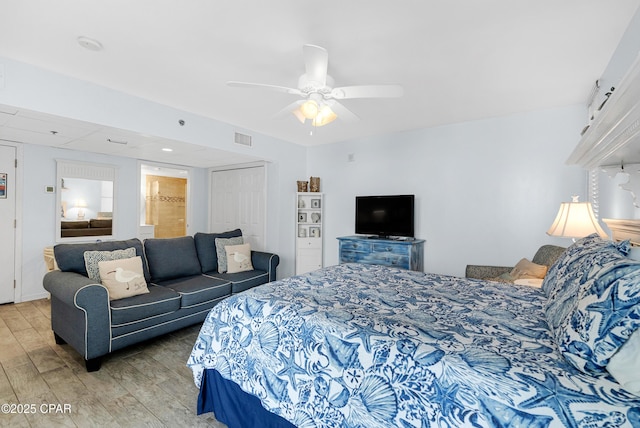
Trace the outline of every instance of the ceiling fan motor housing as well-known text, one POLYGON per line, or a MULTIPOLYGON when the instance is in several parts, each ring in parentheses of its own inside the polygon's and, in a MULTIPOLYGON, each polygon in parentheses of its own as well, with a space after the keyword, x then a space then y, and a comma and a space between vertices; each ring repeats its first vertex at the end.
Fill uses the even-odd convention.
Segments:
POLYGON ((332 91, 334 83, 334 79, 330 76, 326 74, 326 82, 320 82, 309 79, 306 73, 300 76, 298 83, 298 88, 303 95, 303 96, 308 97, 313 94, 320 94, 324 99, 332 97, 332 91))

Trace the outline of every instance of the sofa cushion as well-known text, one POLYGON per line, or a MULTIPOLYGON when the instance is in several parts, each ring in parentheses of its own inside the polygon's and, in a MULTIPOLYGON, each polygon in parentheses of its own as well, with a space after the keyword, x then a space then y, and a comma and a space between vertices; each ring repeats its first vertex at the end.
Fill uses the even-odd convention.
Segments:
POLYGON ((85 251, 83 255, 84 258, 86 271, 89 278, 97 282, 101 281, 99 269, 99 262, 104 261, 108 261, 131 258, 136 256, 136 251, 134 247, 121 250, 105 251, 85 251))
POLYGON ((200 265, 193 237, 187 236, 174 238, 153 238, 144 240, 144 246, 148 261, 151 275, 151 280, 155 283, 172 279, 196 275, 201 274, 200 265))
POLYGON ((152 285, 148 286, 149 293, 139 295, 111 301, 111 326, 119 326, 147 319, 176 311, 180 308, 180 304, 181 298, 180 294, 168 288, 152 285))
POLYGON ((109 300, 115 300, 142 294, 150 293, 149 292, 144 276, 142 268, 141 258, 138 256, 135 257, 117 260, 99 261, 99 267, 101 283, 109 290, 109 300))
POLYGON ((89 221, 61 221, 61 229, 84 229, 89 228, 89 221))
POLYGON ((242 232, 240 228, 235 230, 219 233, 202 233, 198 232, 194 236, 195 243, 202 272, 217 272, 218 266, 218 262, 215 242, 216 238, 229 238, 242 236, 242 232))
POLYGON ((111 228, 112 226, 112 219, 91 219, 89 222, 89 227, 92 228, 111 228))
POLYGON ((140 256, 142 260, 143 270, 145 274, 145 280, 149 282, 150 278, 145 255, 143 248, 142 243, 139 239, 135 239, 84 243, 57 244, 54 248, 54 253, 57 265, 62 272, 75 272, 88 277, 85 264, 84 255, 85 251, 109 251, 125 249, 132 247, 135 248, 136 256, 140 256))
POLYGON ((216 253, 218 261, 218 272, 223 273, 228 270, 227 253, 226 247, 240 245, 244 243, 243 237, 233 237, 231 238, 216 238, 215 241, 216 249, 216 253))
POLYGON ((198 275, 187 277, 174 279, 160 282, 154 284, 171 289, 180 294, 181 298, 181 307, 186 308, 223 297, 230 295, 232 288, 231 284, 228 280, 214 278, 203 275, 198 275))
POLYGON ((269 274, 267 271, 259 270, 253 270, 237 273, 223 273, 211 272, 204 275, 226 281, 231 281, 231 293, 234 294, 251 288, 269 282, 269 274))

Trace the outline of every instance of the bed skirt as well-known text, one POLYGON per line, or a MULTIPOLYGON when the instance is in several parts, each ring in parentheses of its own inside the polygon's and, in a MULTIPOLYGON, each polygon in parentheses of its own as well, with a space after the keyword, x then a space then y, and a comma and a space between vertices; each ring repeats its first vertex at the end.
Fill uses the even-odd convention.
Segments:
POLYGON ((264 409, 258 398, 243 391, 237 384, 225 379, 214 369, 205 369, 197 404, 197 415, 213 412, 217 420, 225 424, 230 428, 262 427, 267 428, 296 428, 292 424, 283 418, 264 409))

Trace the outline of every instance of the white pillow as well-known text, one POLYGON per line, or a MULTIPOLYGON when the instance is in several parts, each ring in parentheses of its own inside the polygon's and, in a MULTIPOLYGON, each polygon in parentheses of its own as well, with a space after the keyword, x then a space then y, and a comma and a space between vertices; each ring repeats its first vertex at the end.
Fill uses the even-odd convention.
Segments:
POLYGON ((626 342, 611 358, 606 366, 607 370, 625 390, 640 396, 640 329, 637 329, 629 338, 626 342))
POLYGON ((251 252, 250 243, 239 245, 229 245, 225 247, 227 257, 228 273, 234 273, 253 270, 251 259, 251 252))

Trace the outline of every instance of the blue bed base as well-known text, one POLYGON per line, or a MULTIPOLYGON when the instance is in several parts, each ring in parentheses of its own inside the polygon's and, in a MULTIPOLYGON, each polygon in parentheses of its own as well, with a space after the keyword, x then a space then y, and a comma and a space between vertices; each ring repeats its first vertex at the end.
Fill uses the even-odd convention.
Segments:
POLYGON ((238 385, 225 379, 214 369, 205 369, 197 404, 197 415, 213 412, 217 420, 225 424, 230 428, 246 428, 251 427, 274 428, 295 428, 295 426, 283 418, 264 409, 258 398, 241 390, 238 385))

